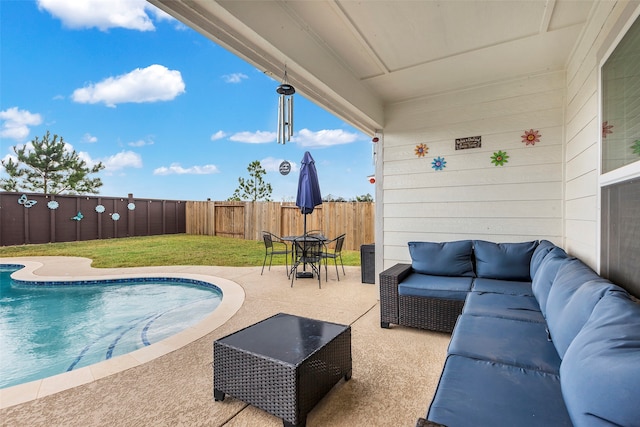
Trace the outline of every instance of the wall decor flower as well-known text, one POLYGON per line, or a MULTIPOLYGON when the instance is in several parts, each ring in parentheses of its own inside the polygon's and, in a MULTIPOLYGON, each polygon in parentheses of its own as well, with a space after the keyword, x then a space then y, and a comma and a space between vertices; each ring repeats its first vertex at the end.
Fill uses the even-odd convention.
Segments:
POLYGON ((640 139, 637 139, 637 141, 636 139, 632 145, 632 148, 634 153, 640 155, 640 139))
POLYGON ((611 134, 613 133, 612 128, 615 126, 613 125, 608 124, 608 121, 604 121, 602 125, 602 138, 606 140, 607 134, 611 134))
POLYGON ((526 143, 526 145, 535 145, 535 143, 540 141, 541 133, 540 135, 538 130, 529 129, 531 130, 524 130, 525 134, 521 136, 522 138, 522 142, 526 143))
POLYGON ((95 211, 98 213, 102 213, 105 212, 105 207, 102 205, 98 205, 95 207, 95 211))
POLYGON ((134 203, 129 203, 127 206, 128 210, 132 210, 131 211, 135 210, 136 207, 134 203))
POLYGON ((429 149, 427 145, 423 143, 416 145, 415 152, 416 156, 420 157, 424 157, 426 153, 427 154, 429 149))
POLYGON ((117 221, 121 218, 120 217, 119 213, 114 213, 110 216, 112 216, 112 220, 117 221))
POLYGON ((494 152, 493 156, 491 158, 492 163, 494 163, 494 166, 503 166, 505 162, 506 163, 509 161, 507 160, 509 157, 506 152, 499 150, 498 152, 494 152))
POLYGON ((59 203, 57 201, 53 200, 47 203, 48 208, 52 210, 54 210, 58 208, 59 207, 59 203))
POLYGON ((444 167, 446 167, 446 162, 444 158, 439 156, 438 157, 433 159, 432 164, 432 168, 437 171, 442 170, 443 170, 444 167))

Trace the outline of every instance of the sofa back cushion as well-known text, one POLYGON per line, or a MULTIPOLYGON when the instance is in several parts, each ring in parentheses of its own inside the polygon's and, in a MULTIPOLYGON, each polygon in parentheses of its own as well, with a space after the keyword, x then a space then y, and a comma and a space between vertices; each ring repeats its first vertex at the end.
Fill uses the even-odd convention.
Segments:
POLYGON ((496 243, 479 240, 474 241, 474 253, 476 260, 476 273, 478 277, 496 279, 518 281, 531 281, 530 270, 531 259, 534 251, 538 243, 534 241, 518 243, 496 243))
POLYGON ((610 291, 597 304, 587 322, 566 351, 560 370, 562 394, 572 421, 576 425, 594 426, 607 425, 627 426, 638 425, 640 418, 640 304, 634 303, 625 291, 610 291))
POLYGON ((530 276, 532 281, 542 261, 551 250, 555 248, 560 249, 551 242, 547 240, 541 240, 533 252, 530 264, 530 276))
POLYGON ((457 276, 474 277, 472 258, 472 252, 473 248, 471 239, 470 240, 456 241, 440 243, 434 242, 409 242, 408 244, 412 262, 412 267, 416 272, 424 274, 443 276, 457 276))
POLYGON ((587 266, 578 259, 571 259, 564 263, 559 269, 548 296, 546 307, 546 316, 549 332, 559 355, 562 359, 568 347, 587 321, 593 309, 608 289, 616 288, 621 289, 605 279, 601 278, 587 266))
POLYGON ((570 259, 562 249, 556 247, 546 255, 540 264, 532 280, 532 291, 538 302, 542 313, 546 318, 546 306, 549 293, 554 280, 559 269, 562 265, 570 259))

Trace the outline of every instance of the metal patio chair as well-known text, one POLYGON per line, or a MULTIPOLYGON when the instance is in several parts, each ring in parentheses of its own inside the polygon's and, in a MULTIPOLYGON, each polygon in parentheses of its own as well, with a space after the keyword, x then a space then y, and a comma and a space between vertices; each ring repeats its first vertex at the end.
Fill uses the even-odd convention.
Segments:
POLYGON ((343 272, 343 275, 346 275, 344 268, 341 252, 342 252, 344 241, 346 237, 346 234, 342 234, 334 239, 329 241, 324 242, 324 248, 322 256, 325 262, 325 278, 328 282, 328 278, 327 267, 328 259, 333 259, 334 261, 338 282, 339 280, 339 273, 337 265, 337 260, 340 260, 343 272), (331 244, 335 244, 332 251, 328 248, 331 244))
POLYGON ((270 270, 272 263, 272 259, 274 255, 285 255, 285 267, 287 275, 289 279, 288 256, 293 252, 289 248, 285 241, 278 236, 272 233, 267 231, 263 231, 262 234, 265 247, 265 255, 262 268, 261 275, 263 274, 265 265, 266 265, 266 260, 269 255, 269 259, 270 257, 269 269, 270 270))

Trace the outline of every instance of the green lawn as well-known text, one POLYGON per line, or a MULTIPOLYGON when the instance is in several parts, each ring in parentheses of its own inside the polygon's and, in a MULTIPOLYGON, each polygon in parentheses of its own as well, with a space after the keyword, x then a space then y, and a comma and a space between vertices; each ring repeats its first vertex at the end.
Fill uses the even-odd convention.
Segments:
MULTIPOLYGON (((0 247, 0 257, 27 256, 75 256, 93 259, 92 267, 100 268, 174 265, 258 266, 262 265, 265 251, 263 242, 211 236, 176 234, 170 235, 136 237, 85 241, 0 247)), ((343 251, 343 265, 360 266, 360 251, 343 251)), ((273 264, 283 265, 285 259, 281 256, 274 256, 273 264)))

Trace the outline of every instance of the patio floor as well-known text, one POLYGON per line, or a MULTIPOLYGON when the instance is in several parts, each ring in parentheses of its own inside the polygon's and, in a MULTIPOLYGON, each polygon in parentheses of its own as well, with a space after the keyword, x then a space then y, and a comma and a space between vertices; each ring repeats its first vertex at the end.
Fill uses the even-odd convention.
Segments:
MULTIPOLYGON (((425 414, 437 385, 450 335, 395 326, 390 329, 380 329, 378 291, 377 285, 361 283, 360 267, 345 267, 346 275, 338 282, 330 264, 328 282, 322 281, 322 289, 318 289, 318 280, 298 279, 291 288, 283 266, 274 266, 261 277, 259 267, 241 268, 194 266, 115 269, 91 269, 87 260, 62 258, 26 258, 43 262, 45 266, 34 272, 39 276, 61 276, 70 277, 122 274, 188 274, 213 276, 230 280, 241 286, 245 295, 243 304, 225 323, 195 341, 150 361, 76 387, 0 410, 1 425, 22 426, 115 426, 119 425, 160 426, 282 426, 281 420, 261 410, 229 397, 223 402, 213 402, 212 342, 216 339, 277 313, 282 312, 350 325, 352 329, 353 376, 350 381, 341 380, 307 417, 307 426, 414 426, 417 418, 425 414)), ((18 263, 19 258, 2 258, 0 262, 18 263)))

